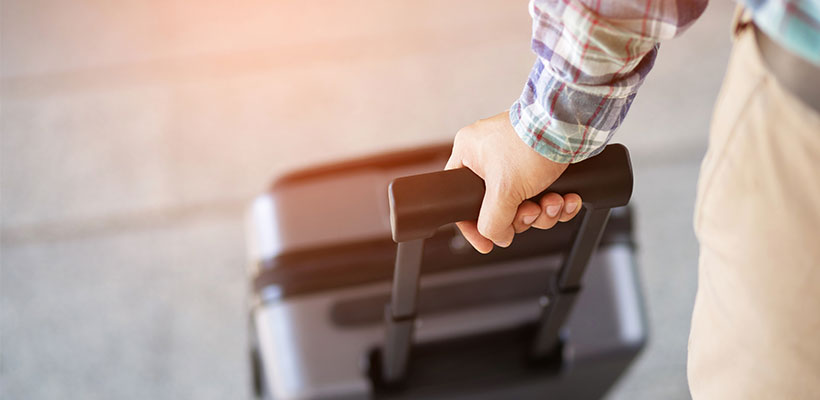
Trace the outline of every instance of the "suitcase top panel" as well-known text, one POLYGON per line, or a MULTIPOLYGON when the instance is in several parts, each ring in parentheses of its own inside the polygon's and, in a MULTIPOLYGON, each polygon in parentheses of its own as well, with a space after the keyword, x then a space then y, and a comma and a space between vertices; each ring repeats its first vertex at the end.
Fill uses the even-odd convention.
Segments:
POLYGON ((442 170, 451 150, 450 144, 424 147, 342 162, 301 170, 285 175, 273 183, 269 191, 255 200, 248 215, 248 229, 250 259, 272 258, 287 253, 390 238, 389 210, 387 190, 390 181, 400 176, 442 170))
POLYGON ((450 154, 452 147, 448 142, 433 145, 389 152, 372 156, 350 159, 297 170, 284 174, 273 182, 269 190, 273 192, 284 187, 314 180, 322 180, 332 176, 353 173, 357 171, 377 169, 386 170, 418 165, 422 165, 446 161, 450 154))

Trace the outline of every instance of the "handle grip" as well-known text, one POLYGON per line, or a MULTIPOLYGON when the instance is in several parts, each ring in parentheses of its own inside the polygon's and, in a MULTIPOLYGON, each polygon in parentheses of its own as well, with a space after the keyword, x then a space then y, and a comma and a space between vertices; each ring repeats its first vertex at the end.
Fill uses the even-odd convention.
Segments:
MULTIPOLYGON (((390 215, 393 241, 400 242, 431 237, 440 226, 454 222, 477 219, 485 191, 484 180, 467 168, 455 169, 398 178, 391 182, 389 188, 390 215)), ((628 150, 621 144, 607 145, 600 154, 578 163, 569 165, 563 174, 550 186, 532 199, 538 199, 546 193, 553 192, 560 194, 575 193, 580 195, 585 207, 596 209, 606 209, 626 205, 631 197, 633 182, 632 170, 628 150)))

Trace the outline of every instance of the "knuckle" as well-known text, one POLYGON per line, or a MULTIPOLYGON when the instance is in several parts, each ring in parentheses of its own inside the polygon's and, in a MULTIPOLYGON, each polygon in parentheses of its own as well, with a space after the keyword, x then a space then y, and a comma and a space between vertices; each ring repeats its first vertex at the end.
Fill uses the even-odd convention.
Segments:
POLYGON ((494 243, 500 244, 510 240, 505 237, 505 230, 498 227, 497 224, 485 223, 483 224, 479 224, 478 229, 479 233, 484 237, 488 239, 494 243))
POLYGON ((471 130, 469 126, 468 126, 460 128, 456 133, 454 142, 458 143, 462 143, 465 139, 465 137, 470 135, 471 130))
POLYGON ((495 242, 498 238, 498 233, 489 222, 485 221, 478 224, 478 230, 480 234, 486 238, 491 240, 495 242))
POLYGON ((517 194, 516 186, 511 178, 502 174, 499 175, 491 176, 485 182, 487 193, 500 204, 506 206, 513 206, 517 207, 524 199, 517 194))

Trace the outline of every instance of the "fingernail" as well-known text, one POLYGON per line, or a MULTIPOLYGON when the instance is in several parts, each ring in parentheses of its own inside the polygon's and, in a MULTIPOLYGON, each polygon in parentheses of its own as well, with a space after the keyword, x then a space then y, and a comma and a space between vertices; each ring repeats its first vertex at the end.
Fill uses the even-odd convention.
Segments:
POLYGON ((547 215, 550 217, 556 217, 560 209, 560 205, 551 205, 546 208, 547 215))
POLYGON ((522 218, 522 222, 526 225, 529 225, 533 223, 537 217, 537 215, 527 215, 522 218))
POLYGON ((566 211, 567 213, 571 213, 574 212, 577 207, 577 203, 576 202, 572 202, 566 205, 566 211))

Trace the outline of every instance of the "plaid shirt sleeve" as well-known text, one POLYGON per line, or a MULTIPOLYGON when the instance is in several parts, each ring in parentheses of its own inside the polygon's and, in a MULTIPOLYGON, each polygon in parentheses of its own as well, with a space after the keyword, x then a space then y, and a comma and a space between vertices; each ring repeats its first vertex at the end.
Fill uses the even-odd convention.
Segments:
POLYGON ((518 135, 529 145, 545 157, 560 163, 578 162, 600 152, 623 120, 641 84, 653 65, 658 49, 658 41, 676 36, 693 23, 706 6, 706 0, 531 0, 529 10, 533 20, 532 48, 538 56, 522 94, 510 108, 510 119, 518 135))

